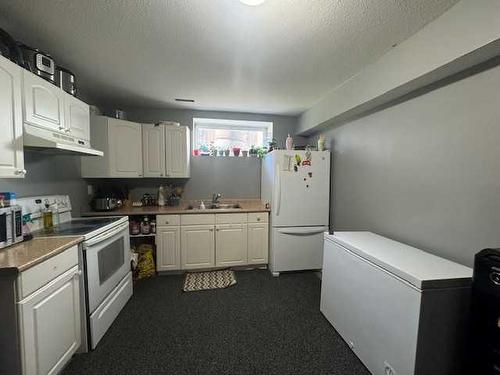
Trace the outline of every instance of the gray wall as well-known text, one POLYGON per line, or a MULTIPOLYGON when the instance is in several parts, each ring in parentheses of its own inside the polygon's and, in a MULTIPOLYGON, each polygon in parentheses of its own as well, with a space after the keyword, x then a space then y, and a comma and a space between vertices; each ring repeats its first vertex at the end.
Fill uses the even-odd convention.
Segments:
POLYGON ((260 198, 260 173, 261 163, 259 158, 211 157, 192 157, 191 162, 191 179, 165 179, 155 178, 133 179, 89 179, 88 183, 97 188, 105 189, 118 186, 123 187, 130 191, 134 200, 140 199, 144 193, 157 194, 158 188, 161 184, 165 185, 184 186, 183 199, 210 199, 213 193, 221 193, 225 199, 234 198, 260 198))
POLYGON ((490 69, 326 132, 327 141, 334 150, 333 157, 332 197, 333 225, 335 230, 370 230, 467 265, 473 265, 473 255, 484 247, 500 247, 500 109, 498 92, 500 85, 500 66, 490 69))
POLYGON ((70 195, 73 208, 73 214, 77 217, 82 209, 86 210, 87 202, 87 198, 86 185, 80 174, 80 158, 76 156, 66 155, 58 155, 32 151, 25 151, 24 155, 25 159, 25 168, 28 172, 24 179, 0 179, 0 191, 12 191, 17 193, 18 197, 34 196, 39 195, 64 194, 70 195))

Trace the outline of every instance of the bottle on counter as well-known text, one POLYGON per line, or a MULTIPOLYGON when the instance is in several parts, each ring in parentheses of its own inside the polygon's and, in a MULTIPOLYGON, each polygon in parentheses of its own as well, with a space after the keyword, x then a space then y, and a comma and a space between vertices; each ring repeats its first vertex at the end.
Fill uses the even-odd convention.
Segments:
POLYGON ((53 220, 53 214, 51 208, 50 210, 50 205, 48 200, 45 200, 44 205, 45 207, 42 209, 43 227, 46 230, 52 229, 54 225, 53 220))
POLYGON ((292 150, 293 148, 293 140, 289 133, 286 139, 286 150, 292 150))

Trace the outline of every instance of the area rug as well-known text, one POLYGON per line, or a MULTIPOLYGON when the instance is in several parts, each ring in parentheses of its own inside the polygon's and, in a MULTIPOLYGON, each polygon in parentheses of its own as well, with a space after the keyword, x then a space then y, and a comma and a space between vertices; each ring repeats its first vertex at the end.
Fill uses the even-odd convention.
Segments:
POLYGON ((220 270, 204 272, 199 272, 187 273, 185 279, 183 289, 184 292, 199 291, 203 290, 220 289, 226 288, 235 284, 236 284, 236 280, 234 271, 225 269, 227 270, 220 270))

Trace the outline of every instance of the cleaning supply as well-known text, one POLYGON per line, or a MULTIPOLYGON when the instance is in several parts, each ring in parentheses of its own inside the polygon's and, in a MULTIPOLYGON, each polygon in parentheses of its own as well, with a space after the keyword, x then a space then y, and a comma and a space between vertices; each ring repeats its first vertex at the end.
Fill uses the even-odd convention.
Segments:
POLYGON ((157 202, 158 206, 165 206, 166 204, 166 194, 165 187, 162 185, 161 184, 158 190, 158 198, 157 202))

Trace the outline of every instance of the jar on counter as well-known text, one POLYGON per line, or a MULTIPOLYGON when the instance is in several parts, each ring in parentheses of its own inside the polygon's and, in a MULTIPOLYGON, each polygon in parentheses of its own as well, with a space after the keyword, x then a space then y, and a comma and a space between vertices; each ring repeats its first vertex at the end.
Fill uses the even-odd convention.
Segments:
POLYGON ((140 230, 142 234, 146 235, 151 233, 151 226, 149 222, 149 218, 148 217, 144 217, 143 221, 141 223, 140 230))

